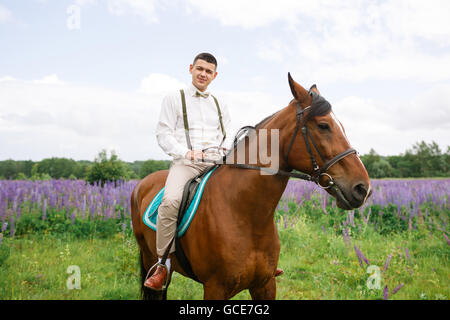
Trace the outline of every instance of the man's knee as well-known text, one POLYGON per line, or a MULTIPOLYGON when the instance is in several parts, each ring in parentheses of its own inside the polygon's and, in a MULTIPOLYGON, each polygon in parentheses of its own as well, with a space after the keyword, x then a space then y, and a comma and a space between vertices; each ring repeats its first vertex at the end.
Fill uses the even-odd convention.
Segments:
POLYGON ((158 216, 157 221, 158 219, 160 224, 161 223, 165 225, 169 224, 169 225, 177 221, 178 213, 179 208, 181 200, 177 198, 171 197, 166 197, 162 199, 162 200, 158 210, 158 216))
POLYGON ((161 208, 164 210, 178 210, 181 200, 179 197, 171 196, 167 196, 162 198, 160 206, 160 210, 161 208))

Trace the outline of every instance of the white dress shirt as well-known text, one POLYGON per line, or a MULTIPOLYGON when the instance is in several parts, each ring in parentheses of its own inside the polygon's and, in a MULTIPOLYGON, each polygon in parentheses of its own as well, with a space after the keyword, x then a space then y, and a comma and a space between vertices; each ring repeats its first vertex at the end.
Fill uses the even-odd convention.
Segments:
MULTIPOLYGON (((195 92, 200 91, 191 84, 184 90, 186 103, 187 118, 189 127, 189 135, 193 150, 201 150, 209 147, 221 145, 223 137, 217 108, 213 98, 209 92, 200 92, 209 96, 205 97, 197 96, 195 92)), ((163 149, 163 151, 174 158, 174 160, 184 158, 189 149, 187 145, 183 117, 181 97, 180 90, 168 94, 163 100, 160 115, 156 130, 156 135, 159 146, 163 149)), ((230 129, 230 118, 227 106, 223 101, 216 96, 219 103, 222 116, 222 120, 227 137, 221 147, 230 148, 232 141, 230 129)))

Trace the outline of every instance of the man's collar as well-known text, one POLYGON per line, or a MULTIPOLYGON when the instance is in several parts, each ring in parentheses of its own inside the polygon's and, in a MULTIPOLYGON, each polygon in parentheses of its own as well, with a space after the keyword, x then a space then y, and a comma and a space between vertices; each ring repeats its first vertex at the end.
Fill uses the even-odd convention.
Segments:
POLYGON ((192 97, 193 96, 201 96, 205 98, 206 98, 211 94, 209 93, 211 92, 207 91, 202 92, 198 89, 191 83, 189 86, 189 91, 192 97))

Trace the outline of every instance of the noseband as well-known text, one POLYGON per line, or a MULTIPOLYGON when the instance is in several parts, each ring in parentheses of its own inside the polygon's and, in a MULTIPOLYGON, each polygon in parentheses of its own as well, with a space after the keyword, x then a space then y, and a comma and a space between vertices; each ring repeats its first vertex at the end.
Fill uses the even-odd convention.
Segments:
MULTIPOLYGON (((313 168, 313 172, 312 174, 289 172, 293 170, 286 171, 287 175, 314 182, 321 188, 326 189, 335 186, 335 181, 326 171, 332 166, 350 154, 357 153, 355 149, 351 148, 334 156, 331 160, 326 161, 319 150, 311 134, 306 125, 306 122, 304 118, 304 114, 311 106, 301 109, 299 101, 296 105, 297 108, 296 115, 296 126, 287 151, 284 157, 286 163, 288 164, 288 157, 300 127, 303 135, 307 150, 310 156, 313 168), (316 159, 312 151, 310 140, 311 140, 313 146, 321 159, 325 164, 321 167, 318 166, 316 159), (319 181, 322 176, 329 177, 328 186, 322 186, 319 181)), ((313 101, 319 96, 311 91, 310 93, 313 97, 313 101)))

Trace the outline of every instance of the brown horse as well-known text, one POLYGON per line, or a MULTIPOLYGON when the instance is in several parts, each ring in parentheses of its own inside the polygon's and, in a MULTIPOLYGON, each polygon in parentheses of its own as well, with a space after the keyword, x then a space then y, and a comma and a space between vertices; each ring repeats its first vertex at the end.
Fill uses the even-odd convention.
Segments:
MULTIPOLYGON (((321 97, 315 85, 308 91, 293 80, 289 74, 289 82, 294 98, 288 106, 266 119, 256 126, 256 131, 266 128, 269 135, 272 129, 279 129, 279 172, 284 174, 263 175, 260 171, 242 168, 226 164, 219 166, 211 176, 205 188, 195 216, 189 228, 180 240, 193 271, 204 288, 204 299, 228 299, 248 288, 253 299, 275 299, 276 295, 275 271, 278 263, 280 247, 277 228, 274 219, 275 210, 289 179, 289 173, 293 169, 307 173, 300 176, 326 187, 328 192, 336 198, 338 206, 344 209, 357 208, 365 202, 371 191, 369 178, 366 170, 355 151, 351 149, 343 128, 323 99, 321 104, 312 104, 314 97, 321 97), (298 133, 300 126, 302 134, 298 133)), ((155 239, 157 234, 143 223, 143 214, 156 193, 164 186, 169 171, 165 170, 152 173, 138 183, 131 196, 132 223, 136 239, 140 249, 141 276, 143 284, 148 271, 157 261, 155 239)), ((167 291, 155 292, 142 286, 143 299, 166 299, 167 291)), ((170 276, 174 270, 187 276, 173 255, 170 276)), ((263 162, 258 157, 258 167, 268 167, 263 162)))

